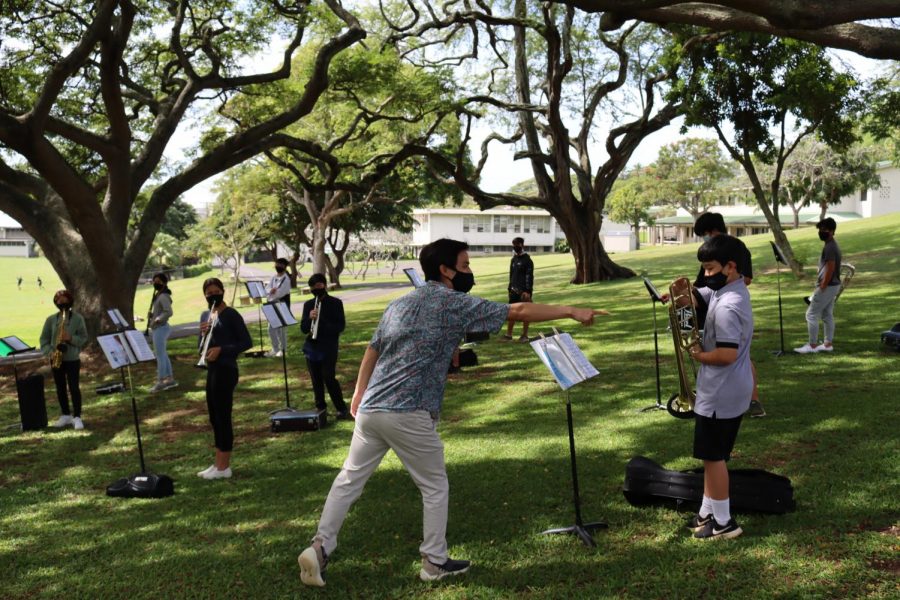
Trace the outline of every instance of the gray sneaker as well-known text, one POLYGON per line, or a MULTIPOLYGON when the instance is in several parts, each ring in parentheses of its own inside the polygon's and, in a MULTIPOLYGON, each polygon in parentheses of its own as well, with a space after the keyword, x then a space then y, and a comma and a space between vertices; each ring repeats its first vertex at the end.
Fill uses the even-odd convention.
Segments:
POLYGON ((521 342, 525 343, 530 342, 530 338, 526 335, 522 335, 518 338, 518 342, 521 342))
POLYGON ((757 400, 751 400, 747 413, 750 417, 754 417, 758 418, 766 416, 766 412, 762 404, 757 400))
POLYGON ((422 558, 422 567, 420 571, 419 576, 422 581, 434 581, 439 580, 445 577, 459 575, 468 571, 470 567, 470 561, 449 559, 444 563, 440 565, 436 564, 425 558, 422 558))
POLYGON ((513 339, 511 335, 504 334, 497 338, 501 341, 505 342, 512 341, 512 339, 513 339))
POLYGON ((173 379, 170 379, 163 383, 163 385, 162 389, 165 390, 172 389, 179 386, 178 382, 173 379))
POLYGON ((301 571, 301 582, 306 585, 322 587, 325 586, 324 573, 327 567, 328 560, 327 555, 320 544, 313 544, 302 552, 298 557, 298 561, 301 571))

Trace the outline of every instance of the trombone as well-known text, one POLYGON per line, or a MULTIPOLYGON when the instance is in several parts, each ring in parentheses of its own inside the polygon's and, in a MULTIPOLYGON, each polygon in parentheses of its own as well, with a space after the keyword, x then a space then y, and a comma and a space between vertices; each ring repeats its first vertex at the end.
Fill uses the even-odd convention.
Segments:
POLYGON ((321 301, 318 295, 315 300, 314 309, 317 313, 316 317, 313 321, 311 327, 311 339, 316 340, 317 338, 319 323, 321 315, 321 301))
POLYGON ((840 282, 840 287, 838 293, 835 298, 835 301, 841 295, 852 279, 855 273, 855 268, 852 264, 846 263, 842 263, 839 276, 840 282))
POLYGON ((674 342, 676 363, 679 375, 679 392, 670 397, 666 407, 668 412, 676 418, 687 419, 694 417, 693 409, 696 398, 695 388, 696 372, 689 348, 700 344, 699 324, 696 299, 693 293, 693 287, 687 278, 682 277, 673 281, 669 288, 670 295, 668 307, 670 326, 674 342), (690 362, 693 377, 688 376, 685 362, 690 362))
POLYGON ((206 357, 212 336, 212 332, 218 318, 218 314, 215 310, 216 305, 215 301, 210 309, 210 313, 206 322, 209 326, 200 343, 200 357, 198 362, 195 366, 199 368, 208 368, 206 357))

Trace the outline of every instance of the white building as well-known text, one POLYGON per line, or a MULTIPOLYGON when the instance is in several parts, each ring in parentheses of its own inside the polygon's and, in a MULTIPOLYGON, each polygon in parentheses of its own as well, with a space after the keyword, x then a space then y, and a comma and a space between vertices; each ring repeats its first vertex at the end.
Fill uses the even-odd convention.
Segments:
MULTIPOLYGON (((862 189, 843 197, 839 203, 828 207, 826 214, 838 223, 900 212, 900 169, 887 161, 881 161, 875 169, 881 180, 879 189, 862 189)), ((708 211, 723 214, 729 235, 740 236, 768 233, 769 225, 757 204, 736 203, 731 205, 712 206, 708 211)), ((695 242, 698 238, 693 233, 693 219, 687 211, 679 208, 675 216, 657 219, 654 225, 649 228, 649 240, 650 244, 695 242)), ((820 219, 820 206, 814 205, 802 209, 798 214, 800 227, 815 225, 820 219)), ((789 207, 779 207, 780 222, 788 229, 793 223, 793 213, 789 207)))
MULTIPOLYGON (((471 253, 509 252, 513 237, 523 237, 527 251, 533 253, 553 251, 556 240, 565 238, 564 233, 547 211, 522 209, 498 208, 483 211, 475 209, 455 208, 414 209, 413 246, 420 247, 442 238, 450 238, 468 242, 471 253)), ((605 246, 609 252, 623 252, 634 248, 634 235, 630 233, 628 226, 604 222, 601 234, 605 246)))
POLYGON ((33 257, 37 256, 35 240, 27 233, 19 223, 4 213, 0 212, 0 256, 15 257, 33 257))

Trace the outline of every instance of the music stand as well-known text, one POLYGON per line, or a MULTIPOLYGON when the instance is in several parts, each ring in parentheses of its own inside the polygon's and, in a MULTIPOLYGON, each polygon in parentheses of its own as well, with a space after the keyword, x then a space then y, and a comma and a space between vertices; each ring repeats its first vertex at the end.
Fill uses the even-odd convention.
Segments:
POLYGON ((251 281, 245 281, 244 283, 250 297, 258 307, 258 324, 260 347, 259 351, 249 351, 244 353, 244 356, 255 358, 260 358, 265 356, 262 327, 263 318, 261 308, 263 300, 267 295, 265 288, 262 281, 253 280, 251 281))
POLYGON ((770 242, 776 262, 778 298, 779 323, 780 331, 780 350, 770 351, 776 357, 784 356, 786 354, 784 346, 783 318, 782 305, 782 297, 780 283, 780 265, 783 264, 787 265, 788 263, 781 250, 772 240, 770 242))
MULTIPOLYGON (((278 329, 299 323, 290 311, 290 307, 284 302, 276 301, 274 302, 268 302, 262 305, 262 312, 271 327, 278 329)), ((282 354, 286 408, 274 411, 270 414, 283 411, 294 412, 296 411, 290 406, 286 356, 286 349, 282 354)))
POLYGON ((575 534, 588 548, 597 546, 590 532, 597 529, 606 529, 608 525, 602 522, 584 523, 582 519, 576 459, 572 411, 570 397, 570 388, 575 385, 599 374, 567 333, 560 333, 554 329, 554 334, 550 336, 540 335, 538 339, 531 342, 531 346, 565 392, 565 396, 573 493, 573 501, 575 516, 575 525, 545 530, 541 534, 575 534))
POLYGON ((413 286, 417 288, 426 285, 425 281, 415 268, 409 267, 411 268, 404 268, 403 271, 409 279, 413 286))
MULTIPOLYGON (((23 382, 19 380, 16 355, 36 349, 16 336, 7 336, 0 338, 0 357, 12 356, 14 371, 21 422, 18 424, 22 431, 41 430, 47 426, 47 420, 46 403, 42 396, 38 404, 36 413, 28 410, 28 398, 22 394, 23 382)), ((16 428, 15 424, 11 428, 16 428)))
POLYGON ((654 339, 655 359, 656 387, 657 396, 655 404, 638 410, 644 412, 654 410, 666 410, 666 406, 661 401, 661 392, 660 371, 658 341, 658 331, 656 309, 657 302, 662 303, 662 298, 658 291, 647 277, 642 277, 644 284, 649 294, 653 308, 654 339))
POLYGON ((143 333, 128 327, 128 323, 117 309, 110 309, 108 313, 112 321, 118 327, 116 332, 98 336, 97 341, 111 368, 120 370, 122 389, 130 391, 132 410, 137 440, 141 472, 116 480, 107 487, 106 494, 112 497, 125 497, 160 498, 174 495, 174 481, 166 475, 156 475, 146 469, 136 401, 130 367, 135 364, 155 360, 156 356, 149 346, 143 333))

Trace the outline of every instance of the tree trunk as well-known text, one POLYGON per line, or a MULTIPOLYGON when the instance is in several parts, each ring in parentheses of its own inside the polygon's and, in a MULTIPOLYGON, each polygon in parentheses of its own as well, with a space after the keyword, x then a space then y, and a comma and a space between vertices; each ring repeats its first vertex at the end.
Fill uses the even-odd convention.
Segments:
POLYGON ((636 222, 633 224, 634 232, 636 237, 636 241, 635 250, 639 250, 640 248, 640 222, 636 222))
POLYGON ((557 210, 552 212, 553 216, 564 232, 575 261, 575 273, 571 281, 574 285, 615 279, 635 277, 634 271, 613 262, 603 247, 599 234, 602 223, 602 218, 595 219, 576 213, 582 211, 565 211, 557 210))

